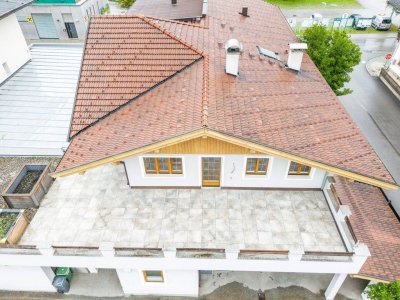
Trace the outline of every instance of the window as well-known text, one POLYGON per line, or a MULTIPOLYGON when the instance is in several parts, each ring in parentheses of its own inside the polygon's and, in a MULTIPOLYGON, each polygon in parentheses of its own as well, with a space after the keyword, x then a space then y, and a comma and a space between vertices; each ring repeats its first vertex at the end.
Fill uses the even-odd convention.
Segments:
POLYGON ((163 273, 162 271, 143 271, 143 275, 144 275, 145 282, 164 282, 164 278, 163 273))
POLYGON ((145 170, 146 174, 182 174, 183 172, 182 162, 182 158, 168 158, 164 157, 160 158, 152 157, 146 157, 144 158, 144 162, 145 170))
POLYGON ((309 175, 310 173, 311 167, 301 164, 293 162, 291 162, 290 165, 288 174, 291 175, 309 175))
POLYGON ((246 174, 251 175, 265 175, 267 172, 268 165, 269 159, 267 158, 247 158, 246 169, 246 174))

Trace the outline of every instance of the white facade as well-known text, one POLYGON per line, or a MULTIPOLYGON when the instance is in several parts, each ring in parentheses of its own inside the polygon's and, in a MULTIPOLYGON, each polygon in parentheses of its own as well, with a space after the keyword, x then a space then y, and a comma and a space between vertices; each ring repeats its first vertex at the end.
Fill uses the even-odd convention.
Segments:
POLYGON ((400 43, 397 43, 397 45, 395 50, 393 53, 392 59, 390 60, 390 64, 389 69, 393 72, 398 76, 400 76, 400 43))
POLYGON ((130 157, 124 161, 130 186, 144 187, 153 186, 195 187, 202 187, 202 182, 201 157, 221 157, 221 187, 230 188, 321 188, 327 172, 313 168, 311 170, 310 175, 288 175, 290 161, 277 157, 266 155, 144 155, 130 157), (145 157, 181 157, 183 165, 183 174, 146 174, 143 159, 145 157), (252 157, 269 158, 267 175, 246 175, 246 159, 252 157))
POLYGON ((142 270, 132 269, 117 269, 117 273, 122 287, 125 294, 130 295, 161 295, 176 296, 197 297, 198 295, 199 272, 196 270, 171 270, 163 271, 164 282, 146 282, 142 270))
POLYGON ((0 84, 7 78, 11 75, 26 63, 30 58, 29 50, 19 25, 15 14, 10 14, 10 15, 0 20, 0 45, 1 43, 0 52, 0 84))
POLYGON ((73 39, 81 41, 85 40, 88 24, 91 16, 100 14, 102 9, 108 4, 108 0, 84 0, 74 4, 67 5, 53 4, 40 4, 27 6, 16 13, 19 22, 26 39, 31 40, 41 39, 36 26, 34 18, 32 18, 32 14, 51 14, 55 28, 57 32, 57 39, 64 40, 70 40, 65 23, 66 22, 73 22, 76 29, 77 38, 71 38, 73 39))
POLYGON ((50 268, 43 268, 36 266, 0 266, 0 290, 21 291, 34 291, 51 292, 55 292, 55 288, 52 286, 52 282, 54 275, 50 268))
MULTIPOLYGON (((146 295, 165 295, 198 296, 199 270, 222 270, 268 272, 322 273, 349 274, 357 274, 370 254, 367 247, 361 243, 353 247, 353 253, 351 257, 337 257, 338 260, 325 260, 322 255, 321 260, 303 260, 304 251, 290 250, 286 258, 276 259, 272 258, 260 259, 239 259, 239 249, 225 249, 225 258, 204 259, 198 258, 178 258, 176 249, 163 250, 164 257, 126 257, 116 256, 112 245, 108 244, 100 247, 100 255, 91 256, 63 255, 53 255, 54 249, 46 247, 44 248, 38 247, 41 254, 18 254, 9 249, 5 253, 0 255, 0 268, 0 289, 30 290, 55 291, 49 286, 53 279, 46 274, 45 270, 52 270, 48 267, 61 266, 68 266, 74 268, 101 269, 116 269, 120 282, 125 294, 146 295), (145 283, 142 274, 143 270, 162 270, 164 275, 164 282, 145 283), (36 275, 35 280, 31 280, 33 275, 36 275), (23 285, 23 280, 28 281, 23 285)), ((341 283, 337 281, 336 275, 332 281, 332 287, 327 298, 332 300, 341 283)))

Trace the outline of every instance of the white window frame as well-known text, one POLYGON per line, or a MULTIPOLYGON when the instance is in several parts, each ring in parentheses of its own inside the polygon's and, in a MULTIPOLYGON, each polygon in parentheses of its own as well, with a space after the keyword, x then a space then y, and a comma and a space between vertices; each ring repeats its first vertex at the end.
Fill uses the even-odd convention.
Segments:
POLYGON ((167 280, 166 278, 166 274, 165 270, 161 269, 161 270, 148 269, 144 269, 142 270, 138 270, 140 278, 141 278, 143 286, 144 285, 152 285, 156 286, 165 285, 167 280), (152 281, 146 281, 145 274, 143 274, 147 271, 158 271, 162 272, 163 281, 162 282, 152 281))
POLYGON ((313 180, 316 170, 316 168, 310 166, 311 169, 309 174, 307 175, 300 175, 302 174, 294 175, 290 175, 289 173, 290 165, 292 161, 288 160, 286 171, 285 180, 313 180))
POLYGON ((185 160, 184 156, 179 155, 161 154, 160 155, 156 154, 152 155, 146 155, 138 156, 140 168, 141 168, 141 173, 143 178, 172 178, 177 177, 182 178, 186 178, 186 175, 185 160), (182 162, 182 174, 164 174, 166 173, 160 174, 148 174, 146 173, 146 169, 144 163, 144 158, 181 158, 182 162))
POLYGON ((248 156, 244 156, 242 172, 242 179, 247 180, 269 180, 272 172, 272 167, 274 160, 272 156, 264 155, 246 155, 248 156), (268 161, 268 166, 265 175, 251 174, 246 174, 247 160, 249 158, 266 158, 270 161, 268 161))

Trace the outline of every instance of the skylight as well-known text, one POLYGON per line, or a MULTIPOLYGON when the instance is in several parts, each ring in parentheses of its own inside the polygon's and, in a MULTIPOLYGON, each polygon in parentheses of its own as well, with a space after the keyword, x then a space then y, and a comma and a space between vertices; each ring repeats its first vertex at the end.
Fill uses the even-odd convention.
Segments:
POLYGON ((256 46, 258 50, 259 54, 264 55, 264 56, 278 60, 280 60, 279 54, 275 52, 269 50, 261 47, 260 46, 256 46))

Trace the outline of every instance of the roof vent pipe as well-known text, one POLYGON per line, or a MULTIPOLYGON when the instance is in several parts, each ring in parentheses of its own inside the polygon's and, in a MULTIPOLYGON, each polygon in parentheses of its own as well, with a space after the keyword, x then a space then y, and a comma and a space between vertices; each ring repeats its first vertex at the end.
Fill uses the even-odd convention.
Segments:
POLYGON ((232 74, 230 75, 238 76, 239 72, 238 66, 239 66, 240 51, 243 49, 242 45, 238 40, 234 39, 230 39, 225 45, 226 53, 226 65, 225 69, 227 74, 232 74))
POLYGON ((177 5, 177 0, 171 0, 171 4, 173 5, 177 5))
POLYGON ((248 12, 248 7, 242 7, 242 12, 238 13, 245 17, 249 17, 248 12))
POLYGON ((288 67, 289 68, 296 71, 300 71, 302 62, 303 54, 306 49, 307 51, 307 44, 305 43, 293 43, 289 44, 289 53, 287 65, 288 67))

